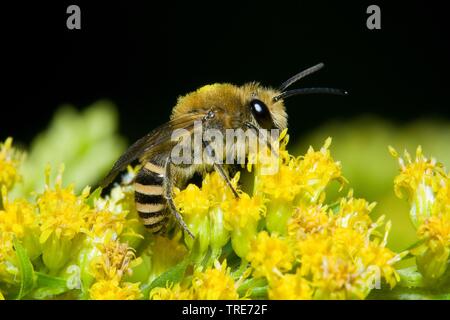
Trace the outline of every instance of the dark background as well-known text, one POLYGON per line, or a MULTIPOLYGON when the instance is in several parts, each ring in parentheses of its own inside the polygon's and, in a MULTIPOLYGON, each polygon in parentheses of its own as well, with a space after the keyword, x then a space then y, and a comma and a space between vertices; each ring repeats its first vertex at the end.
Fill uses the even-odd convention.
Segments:
POLYGON ((293 98, 287 101, 291 134, 302 134, 333 118, 347 118, 367 113, 380 115, 399 123, 420 117, 450 118, 448 98, 449 78, 449 52, 446 46, 450 38, 446 28, 448 17, 443 4, 420 1, 392 1, 388 3, 376 1, 327 1, 212 2, 199 4, 189 2, 128 2, 58 1, 51 5, 42 1, 1 5, 2 96, 0 100, 0 140, 10 135, 27 144, 38 132, 46 127, 55 109, 63 103, 70 103, 81 109, 102 98, 108 98, 119 107, 121 133, 131 140, 135 140, 168 119, 177 97, 208 83, 229 82, 237 84, 257 80, 265 85, 276 86, 298 71, 322 61, 327 67, 296 86, 330 86, 347 89, 352 94, 348 97, 324 96, 304 96, 293 98), (366 7, 377 3, 381 8, 382 30, 367 30, 366 25, 366 7), (67 30, 66 25, 66 7, 75 3, 81 7, 81 30, 67 30))

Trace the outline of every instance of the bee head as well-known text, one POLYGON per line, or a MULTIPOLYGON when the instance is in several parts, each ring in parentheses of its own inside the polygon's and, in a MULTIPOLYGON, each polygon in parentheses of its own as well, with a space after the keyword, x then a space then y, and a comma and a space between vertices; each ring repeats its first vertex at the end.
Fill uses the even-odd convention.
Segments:
POLYGON ((286 89, 299 80, 321 69, 324 65, 322 62, 316 65, 298 73, 286 81, 276 90, 269 88, 265 88, 256 83, 247 84, 241 87, 241 96, 244 106, 247 106, 254 121, 260 127, 266 129, 270 129, 274 128, 283 129, 287 127, 287 116, 283 102, 287 98, 297 95, 306 94, 326 94, 347 95, 347 91, 331 88, 306 88, 287 90, 286 89))
POLYGON ((320 63, 297 74, 287 80, 277 89, 265 87, 255 82, 245 84, 241 86, 237 86, 230 84, 218 84, 206 85, 195 91, 179 98, 177 104, 173 110, 172 114, 172 118, 176 118, 191 113, 200 112, 205 113, 212 109, 221 113, 222 126, 226 128, 239 128, 245 126, 251 126, 257 129, 279 129, 284 130, 287 126, 287 114, 285 109, 284 100, 295 95, 320 93, 325 94, 332 94, 345 95, 348 93, 342 90, 329 88, 306 88, 287 90, 291 85, 308 75, 321 69, 324 65, 320 63))

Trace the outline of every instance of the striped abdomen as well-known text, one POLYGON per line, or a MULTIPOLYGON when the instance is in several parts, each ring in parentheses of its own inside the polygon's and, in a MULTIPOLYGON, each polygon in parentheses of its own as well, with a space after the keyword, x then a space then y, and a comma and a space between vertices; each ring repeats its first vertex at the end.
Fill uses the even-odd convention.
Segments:
POLYGON ((166 208, 167 204, 164 195, 164 168, 151 162, 147 162, 141 170, 137 174, 134 185, 135 191, 135 200, 136 208, 141 219, 146 228, 153 232, 159 232, 164 228, 168 220, 166 208))

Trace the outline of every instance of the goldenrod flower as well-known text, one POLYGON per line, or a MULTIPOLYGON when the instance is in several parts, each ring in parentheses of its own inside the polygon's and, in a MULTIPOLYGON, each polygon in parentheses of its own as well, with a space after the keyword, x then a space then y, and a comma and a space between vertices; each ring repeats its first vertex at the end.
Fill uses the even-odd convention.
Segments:
POLYGON ((116 237, 121 234, 124 228, 127 224, 127 220, 128 210, 124 209, 120 202, 125 196, 121 186, 112 189, 111 196, 104 199, 100 198, 95 201, 94 208, 86 213, 86 225, 87 231, 91 237, 95 237, 102 238, 106 236, 107 231, 112 232, 116 237))
POLYGON ((351 190, 347 196, 341 199, 338 212, 333 216, 334 224, 341 227, 348 228, 352 228, 362 233, 367 232, 372 225, 372 220, 369 215, 376 205, 376 202, 370 203, 364 199, 353 198, 353 191, 351 190))
POLYGON ((283 152, 280 155, 280 165, 278 170, 275 174, 269 175, 259 175, 257 181, 255 184, 256 193, 262 192, 272 199, 290 202, 299 194, 302 189, 301 173, 298 167, 298 160, 283 152))
POLYGON ((332 180, 338 180, 341 184, 346 181, 341 174, 341 170, 340 163, 334 161, 331 157, 329 149, 331 142, 331 137, 325 141, 324 145, 319 151, 315 151, 311 146, 306 155, 302 157, 295 158, 283 152, 281 153, 279 170, 276 174, 257 177, 256 182, 256 190, 263 193, 268 196, 271 201, 268 204, 267 216, 266 221, 268 230, 282 235, 286 234, 287 230, 286 226, 288 221, 292 214, 294 206, 303 204, 307 205, 316 203, 319 204, 323 202, 325 195, 324 190, 332 180))
POLYGON ((62 173, 63 169, 61 169, 56 179, 54 189, 50 185, 50 168, 46 169, 46 182, 45 191, 37 199, 37 204, 39 211, 41 223, 40 229, 41 229, 40 241, 43 249, 43 259, 45 264, 52 270, 56 270, 62 267, 68 260, 75 236, 87 231, 87 225, 86 218, 91 208, 85 202, 89 194, 89 187, 85 188, 80 196, 75 196, 73 184, 66 188, 62 188, 62 173))
POLYGON ((312 203, 323 202, 325 195, 324 190, 331 181, 335 180, 341 183, 341 185, 347 181, 342 175, 340 162, 335 162, 331 156, 329 148, 333 139, 329 138, 325 142, 323 146, 319 151, 315 151, 312 147, 309 148, 305 156, 300 157, 298 163, 298 169, 301 173, 301 183, 304 188, 305 193, 304 193, 299 201, 305 201, 312 203))
POLYGON ((323 232, 311 234, 297 244, 297 254, 301 262, 300 266, 301 274, 306 277, 311 279, 311 284, 315 291, 314 297, 321 299, 364 299, 372 288, 377 286, 383 277, 392 287, 399 281, 398 276, 393 265, 402 257, 385 248, 385 241, 380 242, 376 239, 370 240, 370 233, 362 233, 358 230, 348 227, 333 226, 323 232))
POLYGON ((170 284, 164 288, 156 288, 151 291, 150 298, 156 300, 231 300, 240 299, 237 290, 240 282, 235 282, 230 273, 230 269, 228 267, 225 259, 222 264, 215 262, 215 266, 212 268, 208 268, 203 272, 196 270, 190 282, 182 284, 178 283, 174 285, 170 284))
POLYGON ((18 268, 15 252, 13 248, 13 239, 14 235, 10 233, 6 233, 0 232, 0 280, 9 283, 15 283, 17 276, 19 273, 19 266, 18 268))
POLYGON ((37 219, 35 212, 35 207, 27 201, 22 199, 16 200, 12 202, 8 201, 6 192, 6 188, 4 185, 2 189, 3 206, 3 210, 0 210, 0 232, 5 233, 9 232, 15 235, 20 238, 24 237, 26 229, 33 229, 38 226, 37 219))
POLYGON ((80 196, 76 196, 74 192, 74 186, 72 185, 66 188, 62 188, 62 169, 55 181, 54 189, 51 188, 49 180, 50 171, 47 169, 46 184, 46 190, 37 198, 37 204, 39 209, 41 221, 41 229, 42 233, 40 239, 41 243, 45 243, 52 234, 58 239, 62 237, 66 238, 70 240, 74 238, 76 234, 86 231, 86 217, 90 209, 85 201, 89 194, 89 187, 85 188, 80 196))
MULTIPOLYGON (((138 221, 134 203, 132 180, 136 169, 129 167, 127 176, 104 197, 98 190, 91 194, 87 186, 79 195, 72 186, 62 187, 62 170, 51 187, 47 168, 45 191, 34 200, 8 199, 9 186, 1 181, 2 193, 0 217, 0 298, 14 296, 18 292, 21 278, 37 277, 36 286, 26 288, 26 297, 49 298, 62 292, 64 298, 75 296, 84 299, 237 299, 258 298, 281 299, 365 299, 375 287, 384 293, 396 286, 405 273, 397 272, 395 265, 407 252, 395 253, 386 246, 391 223, 384 221, 384 215, 373 221, 370 215, 376 203, 354 197, 352 190, 332 204, 326 201, 326 189, 334 180, 344 184, 340 163, 331 158, 329 138, 318 152, 310 148, 304 156, 294 158, 286 149, 288 137, 284 131, 276 162, 280 170, 273 175, 265 175, 262 170, 271 164, 257 162, 254 168, 254 190, 250 193, 243 192, 239 184, 239 172, 230 180, 240 197, 236 197, 216 171, 205 175, 201 187, 192 184, 174 192, 174 201, 188 226, 195 236, 195 241, 175 224, 168 224, 167 234, 155 235, 148 233, 138 221), (32 267, 22 272, 22 266, 32 263, 32 267), (51 288, 41 287, 41 283, 51 282, 51 288)), ((400 159, 402 170, 395 182, 396 194, 407 193, 420 242, 411 252, 416 256, 417 267, 426 280, 425 285, 440 280, 447 267, 450 249, 450 178, 435 161, 426 159, 418 148, 415 162, 406 154, 406 160, 400 159)), ((7 140, 0 150, 0 170, 10 149, 11 142, 7 140)))
MULTIPOLYGON (((221 248, 225 246, 230 237, 230 231, 225 226, 225 221, 224 212, 221 205, 224 201, 229 201, 235 197, 233 193, 222 177, 218 173, 215 172, 207 174, 203 180, 202 185, 202 191, 207 194, 210 202, 209 216, 210 226, 210 244, 212 251, 212 260, 216 259, 220 254, 221 248)), ((239 192, 238 183, 240 176, 239 171, 231 180, 232 187, 239 192)))
POLYGON ((192 289, 192 298, 199 300, 234 300, 239 298, 237 291, 238 285, 230 275, 230 270, 228 267, 225 259, 221 265, 217 261, 214 268, 209 268, 202 272, 195 272, 193 277, 191 291, 192 289))
MULTIPOLYGON (((232 192, 230 188, 221 176, 216 172, 211 172, 213 173, 206 174, 202 182, 202 191, 206 193, 210 202, 210 206, 219 205, 224 201, 234 198, 234 194, 232 192)), ((237 172, 234 177, 230 180, 233 187, 237 190, 238 188, 238 183, 241 173, 237 172)))
POLYGON ((447 268, 450 252, 450 215, 445 213, 439 216, 434 216, 427 219, 420 226, 417 231, 419 238, 425 240, 424 244, 413 250, 412 252, 416 255, 417 263, 419 270, 428 280, 435 281, 443 275, 447 268))
MULTIPOLYGON (((174 200, 177 207, 183 215, 183 217, 190 231, 192 232, 199 242, 199 254, 206 252, 210 242, 210 225, 208 212, 211 204, 208 194, 195 185, 190 183, 184 190, 175 192, 174 200)), ((188 247, 192 248, 195 242, 189 236, 185 236, 185 240, 188 247)))
POLYGON ((405 193, 411 205, 410 216, 416 228, 428 217, 432 215, 432 207, 435 201, 435 193, 441 184, 442 179, 445 177, 445 173, 442 169, 441 165, 436 162, 433 158, 429 159, 424 156, 422 152, 422 148, 419 146, 416 151, 416 157, 414 162, 406 149, 404 155, 405 159, 401 158, 395 150, 391 147, 389 149, 392 155, 397 158, 400 166, 401 172, 394 180, 394 189, 397 196, 401 199, 405 193))
POLYGON ((193 299, 192 292, 191 290, 186 288, 182 288, 180 284, 176 282, 176 284, 168 286, 169 287, 158 287, 153 289, 150 294, 150 299, 155 300, 191 300, 193 299))
POLYGON ((121 283, 115 278, 113 279, 105 280, 101 280, 95 283, 89 290, 90 298, 94 300, 136 300, 142 298, 142 294, 139 288, 139 283, 128 283, 130 282, 121 283))
POLYGON ((22 242, 27 251, 30 258, 34 259, 40 255, 41 251, 40 244, 38 240, 40 232, 39 233, 38 217, 36 214, 36 209, 34 205, 23 199, 17 199, 12 202, 8 201, 6 187, 2 186, 3 210, 0 210, 0 234, 7 234, 19 238, 22 242))
POLYGON ((395 186, 398 197, 402 197, 402 191, 406 192, 411 205, 410 214, 412 220, 417 229, 417 235, 422 242, 410 251, 416 256, 417 267, 427 281, 435 282, 446 272, 450 251, 450 179, 440 164, 433 159, 428 159, 423 155, 421 147, 417 147, 416 158, 414 162, 405 150, 406 162, 396 154, 395 150, 390 149, 392 154, 399 158, 401 172, 395 179, 395 186))
POLYGON ((288 222, 287 228, 289 237, 295 242, 303 239, 309 234, 320 232, 327 229, 331 220, 328 214, 328 207, 320 204, 318 205, 312 205, 306 206, 302 205, 296 208, 295 209, 292 218, 288 222))
POLYGON ((101 255, 95 258, 92 262, 92 272, 97 280, 106 279, 121 279, 126 274, 130 274, 133 266, 140 263, 140 259, 136 259, 133 250, 125 243, 120 243, 117 241, 109 241, 109 242, 99 245, 101 255))
POLYGON ((274 277, 269 283, 268 298, 274 300, 307 300, 312 299, 313 291, 308 281, 297 272, 296 274, 284 274, 278 277, 274 277))
POLYGON ((250 249, 250 242, 256 237, 258 221, 265 213, 266 209, 262 197, 256 195, 252 197, 245 193, 241 193, 239 198, 234 198, 227 201, 223 202, 222 207, 224 213, 225 227, 231 231, 231 239, 233 248, 237 255, 242 258, 245 258, 250 249))
POLYGON ((18 172, 18 168, 23 158, 22 155, 12 148, 13 139, 9 136, 4 143, 0 143, 0 187, 5 186, 7 190, 11 190, 11 189, 16 182, 20 180, 20 175, 18 172))
POLYGON ((142 297, 139 287, 139 283, 130 283, 121 281, 124 276, 132 273, 132 268, 141 262, 140 258, 136 259, 133 250, 126 244, 115 241, 110 241, 99 246, 101 254, 93 259, 91 265, 92 273, 97 281, 89 288, 90 297, 95 300, 123 300, 138 299, 142 297))
POLYGON ((283 272, 286 272, 292 269, 295 259, 292 248, 289 245, 288 241, 279 237, 276 235, 270 235, 265 231, 263 231, 258 234, 257 238, 252 241, 251 245, 251 249, 246 257, 254 270, 253 274, 255 278, 263 276, 269 279, 275 275, 279 275, 283 272))

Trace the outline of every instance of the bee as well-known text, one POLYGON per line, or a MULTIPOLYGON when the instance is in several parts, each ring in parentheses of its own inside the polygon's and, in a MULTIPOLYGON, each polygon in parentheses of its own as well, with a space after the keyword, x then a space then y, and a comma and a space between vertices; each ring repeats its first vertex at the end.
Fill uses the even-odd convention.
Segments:
MULTIPOLYGON (((283 101, 287 98, 296 95, 318 93, 345 95, 346 91, 330 88, 305 88, 290 90, 286 90, 291 85, 304 77, 317 71, 323 67, 322 62, 295 75, 280 85, 278 89, 266 88, 255 82, 249 83, 239 86, 228 84, 217 84, 205 86, 193 92, 179 98, 173 110, 169 121, 155 129, 132 145, 128 149, 117 161, 102 183, 103 188, 108 186, 120 172, 124 170, 130 163, 138 160, 142 167, 134 178, 135 202, 136 208, 140 218, 147 229, 154 233, 163 232, 168 224, 170 217, 174 217, 179 226, 187 232, 190 236, 194 237, 184 221, 173 200, 173 187, 183 187, 196 172, 202 174, 215 170, 225 182, 235 196, 239 197, 230 180, 227 165, 222 164, 217 161, 209 164, 174 164, 171 160, 171 152, 176 143, 171 137, 173 130, 184 129, 191 133, 194 129, 194 123, 199 120, 204 130, 215 129, 223 132, 227 129, 249 129, 257 131, 263 129, 277 129, 284 130, 287 126, 287 115, 283 101)), ((213 156, 214 148, 205 143, 207 153, 213 156)))

